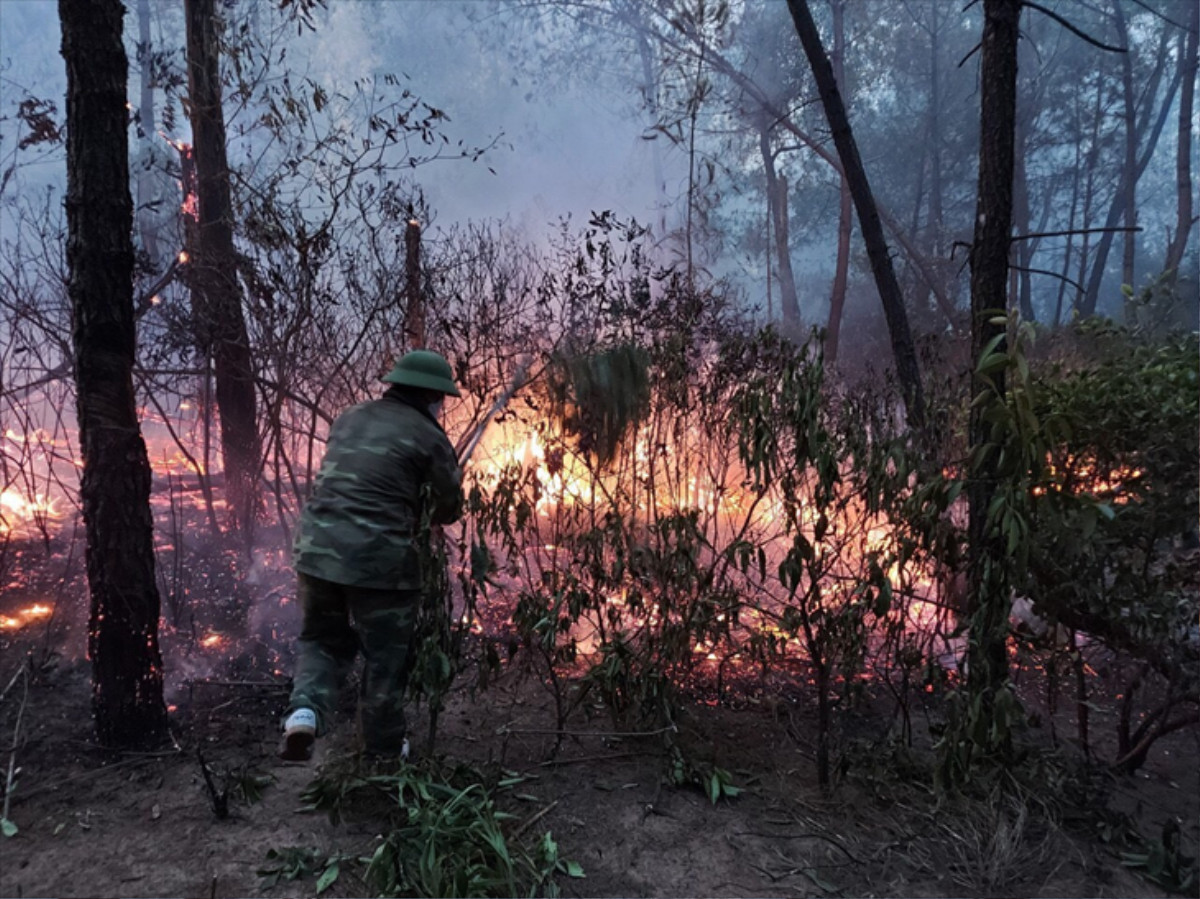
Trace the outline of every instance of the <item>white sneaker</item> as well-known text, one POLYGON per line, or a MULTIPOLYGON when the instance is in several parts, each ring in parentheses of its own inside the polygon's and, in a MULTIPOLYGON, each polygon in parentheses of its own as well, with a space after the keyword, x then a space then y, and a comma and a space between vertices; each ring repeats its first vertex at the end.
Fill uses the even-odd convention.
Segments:
POLYGON ((292 761, 305 761, 311 758, 317 727, 316 711, 308 708, 298 708, 291 713, 284 722, 284 736, 278 753, 282 759, 292 761))

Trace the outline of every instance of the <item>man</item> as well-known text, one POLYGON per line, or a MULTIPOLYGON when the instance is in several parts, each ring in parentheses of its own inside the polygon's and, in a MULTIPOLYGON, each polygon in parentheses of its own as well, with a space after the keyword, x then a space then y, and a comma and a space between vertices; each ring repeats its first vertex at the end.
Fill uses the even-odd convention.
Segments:
POLYGON ((360 648, 365 658, 359 707, 359 728, 364 750, 374 754, 407 756, 408 746, 403 704, 424 577, 433 561, 428 546, 418 542, 422 526, 453 523, 462 512, 461 469, 438 418, 445 395, 459 396, 448 361, 437 353, 418 349, 403 356, 382 380, 391 384, 381 398, 348 408, 334 423, 314 488, 301 517, 293 552, 303 616, 292 695, 285 716, 281 758, 301 761, 311 757, 314 740, 328 731, 337 694, 360 648))

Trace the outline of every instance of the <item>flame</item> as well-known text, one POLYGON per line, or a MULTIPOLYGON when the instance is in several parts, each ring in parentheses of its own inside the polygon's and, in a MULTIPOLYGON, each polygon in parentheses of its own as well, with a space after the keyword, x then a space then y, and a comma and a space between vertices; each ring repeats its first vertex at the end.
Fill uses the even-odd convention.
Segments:
POLYGON ((190 152, 192 148, 191 144, 173 139, 161 130, 156 133, 172 147, 181 153, 190 152))
POLYGON ((10 488, 0 492, 0 536, 18 536, 29 533, 33 527, 60 520, 62 516, 57 499, 36 493, 31 500, 10 488))
POLYGON ((0 629, 9 630, 15 630, 20 629, 39 619, 44 619, 53 613, 53 607, 43 603, 36 603, 28 607, 20 610, 12 615, 0 616, 0 629))
POLYGON ((1040 497, 1049 491, 1060 492, 1066 488, 1077 494, 1084 494, 1122 506, 1131 500, 1126 490, 1137 485, 1146 473, 1142 468, 1128 465, 1119 465, 1106 471, 1092 457, 1069 455, 1060 464, 1048 458, 1046 472, 1054 481, 1047 487, 1035 487, 1032 492, 1040 497))
POLYGON ((209 633, 200 640, 200 645, 205 648, 216 648, 222 646, 224 642, 223 635, 215 633, 209 633))

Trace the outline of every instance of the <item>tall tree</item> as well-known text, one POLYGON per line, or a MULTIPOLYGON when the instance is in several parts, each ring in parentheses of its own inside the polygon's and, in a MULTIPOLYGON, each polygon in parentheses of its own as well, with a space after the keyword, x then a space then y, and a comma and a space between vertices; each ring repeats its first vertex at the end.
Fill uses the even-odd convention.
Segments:
MULTIPOLYGON (((843 170, 839 175, 839 212, 837 250, 834 279, 831 291, 830 308, 826 333, 825 347, 826 357, 830 365, 836 365, 839 349, 841 322, 847 290, 853 221, 852 200, 848 181, 843 170)), ((832 56, 833 71, 839 90, 846 91, 845 55, 844 0, 832 0, 834 48, 832 56)))
POLYGON ((798 34, 811 67, 847 182, 857 210, 860 226, 888 326, 896 368, 910 424, 919 429, 924 424, 924 402, 918 362, 903 298, 884 236, 880 216, 853 135, 835 76, 806 0, 788 0, 788 4, 798 34))
MULTIPOLYGON (((1135 263, 1137 210, 1136 195, 1137 178, 1130 174, 1135 171, 1137 163, 1136 100, 1134 86, 1132 51, 1128 49, 1121 56, 1122 89, 1125 147, 1121 188, 1123 195, 1121 201, 1124 207, 1124 223, 1121 284, 1135 287, 1135 263)), ((1114 0, 1113 7, 1118 31, 1127 49, 1130 43, 1129 29, 1124 16, 1122 0, 1114 0)), ((1133 308, 1127 300, 1125 312, 1127 322, 1131 322, 1133 308)))
MULTIPOLYGON (((980 77, 981 100, 978 192, 974 234, 970 253, 972 357, 978 362, 992 343, 1003 346, 1013 204, 1014 151, 1016 119, 1018 24, 1022 0, 985 0, 980 77)), ((985 376, 976 369, 972 393, 991 395, 992 403, 973 403, 968 430, 973 457, 981 462, 973 467, 968 485, 969 609, 973 617, 968 658, 968 690, 981 698, 985 716, 997 690, 1007 678, 1006 640, 1010 601, 1005 589, 996 587, 995 574, 1005 555, 1004 543, 989 526, 988 513, 997 485, 997 453, 978 453, 990 439, 989 410, 1004 399, 1005 383, 1002 369, 985 376)))
POLYGON ((235 525, 247 540, 251 540, 258 506, 258 475, 262 448, 257 428, 257 399, 249 343, 237 277, 238 266, 233 241, 233 217, 219 66, 218 23, 213 0, 185 0, 190 107, 197 178, 198 210, 197 245, 193 268, 194 307, 201 346, 212 359, 219 416, 226 492, 235 525))
POLYGON ((73 314, 74 367, 82 464, 80 496, 86 531, 86 565, 91 599, 88 649, 92 664, 93 704, 97 736, 102 744, 122 747, 155 745, 168 736, 158 632, 160 601, 155 580, 148 457, 137 419, 132 379, 135 345, 133 298, 132 204, 129 183, 126 89, 128 65, 123 43, 124 6, 117 0, 60 0, 59 11, 67 79, 67 197, 69 292, 73 314))
POLYGON ((1200 4, 1192 4, 1187 31, 1181 38, 1180 67, 1182 74, 1182 87, 1178 123, 1176 170, 1177 194, 1177 217, 1175 233, 1170 243, 1164 267, 1174 279, 1182 262, 1191 231, 1196 222, 1193 212, 1193 185, 1191 171, 1192 135, 1195 87, 1198 65, 1198 39, 1200 35, 1200 4))
MULTIPOLYGON (((775 166, 776 150, 772 149, 771 138, 773 123, 764 111, 759 112, 759 147, 765 173, 769 231, 774 238, 780 293, 780 309, 785 330, 794 335, 800 328, 800 311, 791 259, 789 234, 788 187, 786 178, 778 174, 775 166)), ((771 249, 767 247, 767 261, 769 266, 771 249)))
MULTIPOLYGON (((1127 150, 1115 193, 1110 204, 1103 231, 1097 243, 1085 292, 1077 306, 1079 314, 1086 317, 1095 314, 1101 286, 1106 270, 1108 255, 1120 220, 1125 216, 1127 202, 1132 192, 1128 187, 1142 177, 1153 155, 1182 78, 1182 70, 1178 69, 1164 93, 1155 114, 1155 106, 1167 56, 1167 36, 1164 29, 1153 56, 1155 63, 1142 94, 1143 102, 1140 114, 1131 115, 1127 106, 1122 119, 1126 132, 1126 149, 1131 141, 1135 147, 1142 146, 1140 158, 1134 152, 1132 160, 1127 150)), ((1133 50, 1127 46, 1124 51, 1127 55, 1133 50)))

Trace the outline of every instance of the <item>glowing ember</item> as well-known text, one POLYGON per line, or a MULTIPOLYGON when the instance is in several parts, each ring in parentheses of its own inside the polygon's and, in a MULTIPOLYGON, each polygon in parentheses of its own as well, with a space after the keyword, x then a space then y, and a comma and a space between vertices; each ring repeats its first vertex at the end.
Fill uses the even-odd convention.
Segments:
POLYGON ((201 639, 200 645, 206 648, 212 648, 219 647, 223 644, 224 640, 222 635, 214 633, 210 633, 201 639))

